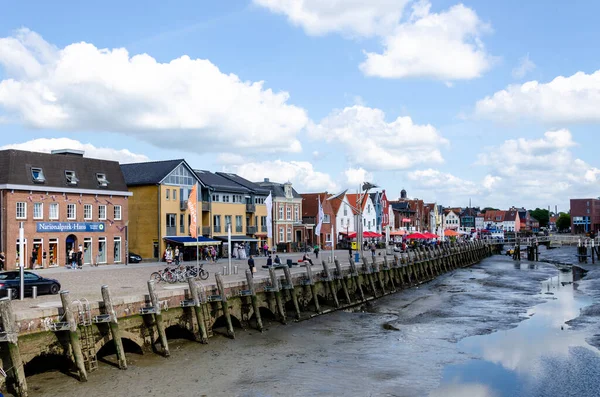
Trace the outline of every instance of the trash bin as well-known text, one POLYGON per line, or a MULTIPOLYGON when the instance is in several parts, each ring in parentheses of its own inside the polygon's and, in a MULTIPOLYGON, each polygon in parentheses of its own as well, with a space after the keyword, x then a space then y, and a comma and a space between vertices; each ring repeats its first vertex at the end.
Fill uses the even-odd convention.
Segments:
POLYGON ((354 241, 352 242, 351 243, 351 249, 353 250, 357 250, 357 243, 358 242, 354 241))
POLYGON ((355 263, 359 263, 360 259, 360 255, 357 251, 354 255, 354 261, 355 263))
POLYGON ((288 267, 292 267, 293 265, 293 261, 292 259, 288 259, 287 258, 286 263, 288 267))

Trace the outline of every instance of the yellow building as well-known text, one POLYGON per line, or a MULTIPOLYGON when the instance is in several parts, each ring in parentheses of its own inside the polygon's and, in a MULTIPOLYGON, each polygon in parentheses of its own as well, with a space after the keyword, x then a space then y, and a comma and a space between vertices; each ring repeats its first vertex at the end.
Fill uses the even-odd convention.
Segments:
MULTIPOLYGON (((228 237, 228 226, 231 227, 232 244, 245 245, 247 253, 256 254, 266 240, 267 224, 267 215, 265 201, 269 191, 235 174, 219 172, 215 173, 204 170, 194 170, 202 185, 203 208, 202 217, 203 227, 202 234, 207 237, 226 242, 228 237)), ((226 254, 226 244, 223 244, 223 254, 226 254)))
MULTIPOLYGON (((128 250, 141 256, 145 259, 160 259, 168 246, 184 246, 183 240, 190 235, 190 216, 187 206, 188 199, 197 200, 198 215, 197 220, 198 232, 203 232, 200 210, 202 207, 201 192, 205 190, 201 182, 192 169, 183 159, 164 161, 124 164, 121 167, 128 189, 133 195, 129 200, 129 239, 128 250), (190 198, 190 193, 194 185, 198 185, 198 197, 190 198)), ((195 258, 196 247, 194 242, 186 242, 184 250, 184 260, 195 258)), ((204 240, 203 244, 209 243, 204 240)))

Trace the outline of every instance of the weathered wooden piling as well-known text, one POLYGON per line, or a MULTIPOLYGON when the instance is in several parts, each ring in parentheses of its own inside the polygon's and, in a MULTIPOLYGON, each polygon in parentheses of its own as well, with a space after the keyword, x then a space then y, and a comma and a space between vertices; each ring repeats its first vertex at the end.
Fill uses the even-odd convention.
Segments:
POLYGON ((395 285, 393 269, 390 266, 390 264, 387 258, 387 256, 384 256, 383 261, 384 259, 384 264, 385 278, 387 277, 391 286, 393 292, 397 291, 396 290, 396 286, 395 285))
POLYGON ((235 338, 235 334, 233 328, 231 317, 229 310, 229 307, 221 274, 216 272, 215 277, 218 291, 221 298, 221 302, 222 310, 226 320, 227 326, 227 335, 233 339, 235 338))
POLYGON ((373 275, 372 266, 368 263, 367 258, 363 255, 362 259, 363 261, 363 272, 369 283, 371 289, 373 293, 373 297, 377 297, 377 290, 373 279, 373 275))
POLYGON ((305 261, 306 267, 306 276, 307 280, 311 293, 311 295, 314 301, 315 310, 317 313, 321 313, 320 305, 318 300, 318 296, 316 292, 316 288, 314 284, 314 280, 312 270, 310 263, 306 262, 305 261))
POLYGON ((289 267, 286 264, 283 268, 284 273, 288 287, 287 291, 288 290, 291 296, 295 311, 295 317, 298 321, 299 320, 301 314, 297 296, 293 283, 293 281, 289 267))
POLYGON ((119 368, 123 370, 127 369, 127 362, 125 352, 122 341, 116 313, 114 309, 113 303, 109 288, 106 284, 101 287, 101 292, 104 304, 104 310, 106 315, 110 316, 110 320, 108 324, 116 351, 119 368))
POLYGON ((351 276, 353 280, 355 285, 355 289, 358 289, 360 296, 361 301, 365 303, 366 300, 363 289, 362 290, 362 285, 360 281, 360 277, 357 270, 355 262, 351 259, 349 260, 350 266, 351 276))
POLYGON ((269 268, 269 273, 271 281, 271 291, 275 297, 276 304, 279 320, 283 324, 287 324, 286 313, 282 301, 280 283, 275 271, 274 267, 269 268))
POLYGON ((0 299, 0 319, 6 339, 10 369, 7 374, 18 397, 27 397, 28 393, 28 389, 26 379, 24 368, 18 344, 18 330, 16 329, 15 318, 10 298, 7 297, 0 299))
POLYGON ((166 334, 166 330, 164 324, 161 311, 160 303, 158 297, 156 293, 154 280, 148 280, 147 284, 152 308, 153 308, 153 316, 159 337, 160 343, 162 347, 162 352, 165 357, 169 357, 170 355, 166 334))
POLYGON ((347 284, 346 279, 343 274, 339 260, 336 258, 334 262, 336 269, 336 274, 337 278, 341 284, 344 295, 345 300, 347 304, 352 304, 351 299, 349 293, 347 284))
POLYGON ((66 321, 69 326, 69 338, 74 361, 78 371, 79 380, 83 382, 87 381, 87 372, 85 368, 84 358, 78 331, 78 327, 72 310, 72 305, 70 300, 69 291, 64 290, 60 294, 61 302, 63 307, 65 323, 66 321))
POLYGON ((375 274, 374 275, 377 279, 380 288, 382 292, 382 295, 387 295, 385 284, 383 279, 383 275, 381 271, 379 263, 377 262, 375 258, 373 258, 373 264, 372 268, 375 274))
POLYGON ((335 287, 335 283, 331 273, 328 265, 326 261, 322 260, 322 264, 323 268, 324 276, 325 281, 330 292, 336 308, 340 308, 340 304, 337 295, 337 291, 335 287))
POLYGON ((245 273, 249 292, 250 294, 251 303, 256 320, 256 326, 258 331, 263 332, 263 327, 262 318, 260 312, 254 284, 254 279, 251 270, 247 269, 245 273))
POLYGON ((188 279, 188 283, 190 294, 194 303, 194 312, 195 316, 200 332, 200 336, 199 341, 204 344, 208 344, 208 333, 206 327, 206 320, 202 308, 202 303, 200 299, 199 293, 198 286, 193 277, 189 276, 188 279))

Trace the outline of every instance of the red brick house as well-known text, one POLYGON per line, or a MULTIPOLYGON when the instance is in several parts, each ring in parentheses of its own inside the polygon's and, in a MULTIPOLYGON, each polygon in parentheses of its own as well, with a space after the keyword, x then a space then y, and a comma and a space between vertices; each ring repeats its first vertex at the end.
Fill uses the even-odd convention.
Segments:
POLYGON ((306 235, 308 239, 307 243, 310 245, 319 244, 323 248, 331 248, 331 244, 336 245, 338 231, 336 229, 334 237, 332 231, 332 225, 335 225, 336 219, 336 213, 332 207, 332 201, 327 199, 331 196, 326 192, 320 193, 309 193, 301 194, 302 198, 302 221, 306 229, 306 235), (319 200, 321 203, 324 214, 324 218, 319 236, 315 236, 314 231, 318 221, 318 214, 319 200))

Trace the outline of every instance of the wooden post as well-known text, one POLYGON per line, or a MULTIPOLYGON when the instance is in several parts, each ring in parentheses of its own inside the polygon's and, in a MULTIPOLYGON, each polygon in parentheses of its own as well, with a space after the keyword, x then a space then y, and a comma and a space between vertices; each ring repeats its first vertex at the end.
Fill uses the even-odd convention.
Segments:
POLYGON ((372 291, 373 291, 373 296, 377 298, 377 289, 376 289, 372 274, 372 268, 369 264, 365 256, 362 257, 363 263, 363 270, 366 278, 367 278, 372 291))
POLYGON ((378 264, 374 258, 373 261, 373 269, 375 273, 375 276, 377 279, 382 292, 382 295, 387 295, 385 285, 381 271, 379 263, 378 264))
POLYGON ((208 335, 206 327, 206 322, 201 305, 201 302, 199 296, 198 286, 192 276, 188 276, 188 282, 189 290, 194 303, 194 311, 197 323, 199 327, 200 333, 200 342, 204 344, 208 344, 208 335))
POLYGON ((332 279, 332 275, 327 264, 324 260, 322 260, 322 264, 326 278, 327 285, 332 295, 333 300, 336 308, 340 308, 340 304, 337 295, 337 289, 336 291, 334 280, 332 279))
POLYGON ((386 255, 385 257, 384 255, 384 265, 385 269, 384 269, 386 273, 390 283, 393 291, 391 292, 395 292, 396 290, 394 279, 394 270, 391 268, 386 255))
POLYGON ((22 360, 18 344, 18 331, 16 328, 14 312, 13 311, 11 301, 8 297, 0 299, 0 320, 4 331, 7 337, 7 348, 9 355, 9 364, 11 368, 9 375, 14 386, 17 397, 27 397, 28 393, 28 389, 22 360))
POLYGON ((119 368, 123 370, 127 369, 127 364, 125 352, 122 341, 120 332, 116 313, 114 309, 113 303, 109 288, 106 284, 101 287, 101 292, 104 304, 105 315, 106 314, 110 316, 109 327, 117 355, 118 362, 119 368))
POLYGON ((350 263, 351 275, 356 285, 356 288, 358 288, 360 295, 361 301, 364 302, 366 301, 362 287, 361 281, 355 263, 351 258, 349 262, 350 263))
POLYGON ((318 299, 318 295, 316 293, 316 288, 314 284, 314 282, 312 270, 310 263, 306 263, 306 275, 313 300, 314 300, 315 310, 317 313, 321 313, 320 307, 318 299))
POLYGON ((152 307, 155 309, 154 318, 161 345, 163 349, 163 355, 168 358, 170 355, 167 338, 163 320, 161 312, 160 303, 156 294, 154 280, 148 280, 147 284, 151 303, 152 307))
POLYGON ((87 373, 85 368, 84 359, 81 346, 81 342, 79 337, 77 324, 74 317, 69 296, 69 291, 62 291, 60 294, 61 302, 63 307, 65 320, 69 325, 69 332, 70 342, 76 366, 78 370, 79 380, 83 382, 87 381, 87 373))
POLYGON ((336 258, 334 261, 335 266, 339 281, 342 287, 343 293, 344 293, 344 297, 347 303, 350 304, 352 303, 349 294, 348 287, 346 281, 346 279, 343 274, 339 260, 336 258))
POLYGON ((247 269, 245 272, 247 281, 248 288, 251 293, 250 298, 251 296, 251 302, 256 319, 257 326, 257 330, 261 332, 263 331, 263 326, 262 319, 258 305, 258 301, 255 290, 254 283, 253 275, 251 270, 247 269))
POLYGON ((296 315, 296 319, 299 320, 300 318, 300 309, 297 296, 294 285, 293 286, 293 281, 289 267, 286 264, 283 268, 287 283, 290 287, 289 291, 293 302, 296 315))
POLYGON ((221 297, 222 309, 226 319, 227 325, 227 332, 228 336, 234 339, 236 334, 234 332, 230 313, 224 286, 221 273, 216 273, 215 276, 216 280, 217 288, 221 297))
POLYGON ((275 268, 271 267, 269 270, 272 288, 273 288, 272 292, 275 297, 277 309, 280 321, 282 324, 286 324, 287 320, 286 319, 286 313, 284 307, 282 303, 281 293, 279 280, 275 272, 275 268))

